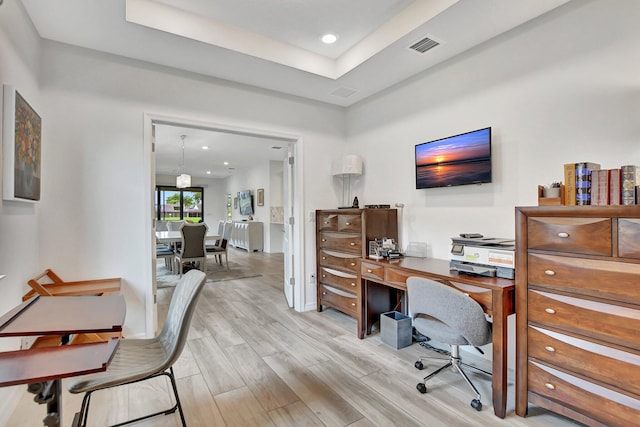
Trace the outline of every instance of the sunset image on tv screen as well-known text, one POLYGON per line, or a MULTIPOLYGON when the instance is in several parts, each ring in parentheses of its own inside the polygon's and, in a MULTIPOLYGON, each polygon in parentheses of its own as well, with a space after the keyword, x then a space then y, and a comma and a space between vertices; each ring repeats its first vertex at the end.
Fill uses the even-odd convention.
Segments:
POLYGON ((416 157, 416 188, 424 188, 450 186, 476 183, 491 182, 491 127, 479 130, 434 141, 427 143, 416 145, 415 153, 416 157))

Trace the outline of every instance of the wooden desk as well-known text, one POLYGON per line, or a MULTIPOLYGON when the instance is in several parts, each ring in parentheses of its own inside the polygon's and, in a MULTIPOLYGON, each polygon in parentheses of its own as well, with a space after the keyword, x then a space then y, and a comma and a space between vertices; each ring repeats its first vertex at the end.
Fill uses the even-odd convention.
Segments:
POLYGON ((445 260, 407 257, 388 261, 366 259, 360 261, 359 277, 361 288, 361 317, 358 322, 359 327, 358 334, 359 338, 371 333, 371 324, 378 319, 381 313, 396 309, 402 311, 406 311, 404 299, 406 288, 406 279, 412 276, 423 277, 443 282, 464 292, 480 303, 486 313, 492 316, 493 320, 492 398, 495 415, 503 419, 506 414, 507 386, 507 317, 515 312, 515 281, 506 279, 470 276, 449 270, 449 262, 445 260))
MULTIPOLYGON (((48 335, 64 335, 91 332, 121 332, 125 314, 125 301, 121 295, 104 296, 44 297, 36 296, 11 310, 0 318, 0 337, 48 335)), ((51 380, 51 390, 46 394, 52 398, 42 402, 47 404, 47 414, 43 421, 44 425, 51 427, 61 426, 62 417, 61 392, 61 378, 105 371, 120 341, 116 338, 105 342, 71 345, 4 352, 0 353, 0 386, 38 383, 51 380)))

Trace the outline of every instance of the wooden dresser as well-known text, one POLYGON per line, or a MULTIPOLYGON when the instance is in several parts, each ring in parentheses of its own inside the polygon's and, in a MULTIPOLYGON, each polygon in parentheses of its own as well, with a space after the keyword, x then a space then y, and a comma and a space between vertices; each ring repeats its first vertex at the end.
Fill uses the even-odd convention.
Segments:
POLYGON ((334 210, 316 210, 317 296, 317 310, 322 312, 323 306, 334 308, 357 319, 359 332, 362 328, 361 321, 362 306, 361 302, 362 288, 358 279, 358 260, 368 257, 368 242, 386 237, 397 240, 397 211, 393 209, 338 209, 334 210))
POLYGON ((516 311, 517 315, 516 386, 516 414, 526 416, 528 401, 591 426, 636 426, 640 420, 640 206, 584 206, 580 207, 530 207, 516 208, 516 311))

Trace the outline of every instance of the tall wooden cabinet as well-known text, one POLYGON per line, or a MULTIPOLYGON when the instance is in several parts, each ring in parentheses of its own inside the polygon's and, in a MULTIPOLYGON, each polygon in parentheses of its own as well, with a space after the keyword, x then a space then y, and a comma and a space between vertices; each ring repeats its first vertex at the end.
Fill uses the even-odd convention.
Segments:
POLYGON ((517 320, 516 385, 516 413, 525 416, 529 402, 593 426, 636 426, 640 420, 640 206, 577 207, 534 207, 516 208, 516 316, 517 320))
POLYGON ((358 260, 368 257, 368 242, 386 237, 397 240, 398 236, 397 227, 397 211, 393 209, 338 209, 334 210, 316 210, 317 285, 317 310, 322 312, 323 306, 334 308, 356 318, 358 322, 358 331, 362 331, 361 318, 361 296, 362 291, 358 278, 358 260))

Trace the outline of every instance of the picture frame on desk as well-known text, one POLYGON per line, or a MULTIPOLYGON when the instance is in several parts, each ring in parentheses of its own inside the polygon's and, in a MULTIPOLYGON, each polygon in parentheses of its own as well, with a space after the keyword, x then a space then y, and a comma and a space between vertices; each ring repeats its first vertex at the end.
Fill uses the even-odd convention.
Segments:
POLYGON ((40 201, 41 179, 41 153, 42 131, 42 119, 32 107, 13 86, 4 84, 3 89, 2 131, 3 181, 3 200, 34 203, 40 201))

